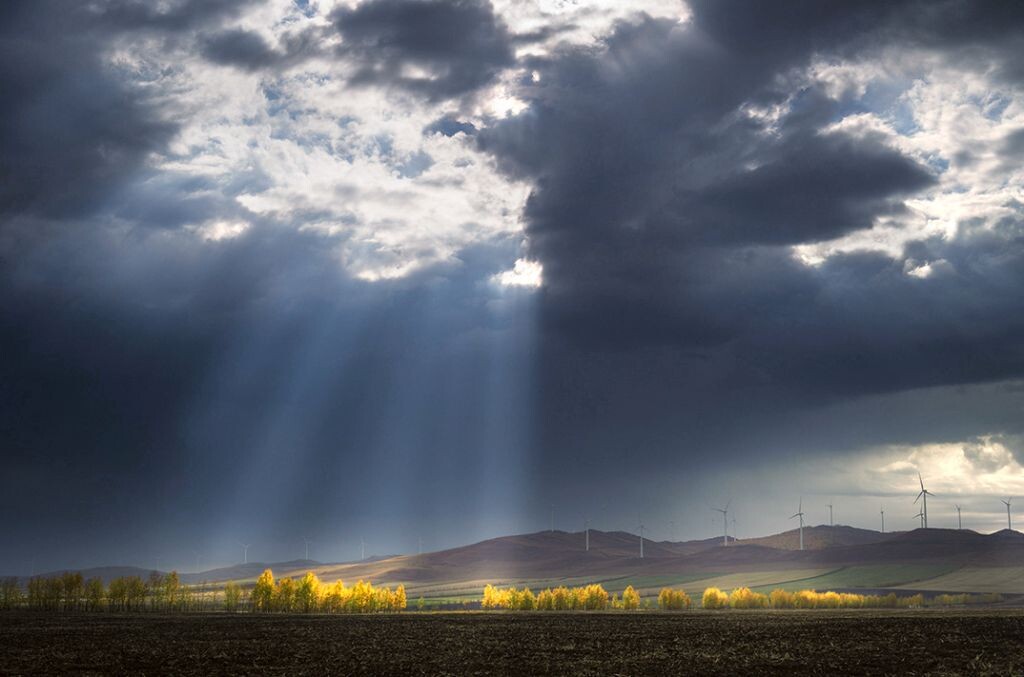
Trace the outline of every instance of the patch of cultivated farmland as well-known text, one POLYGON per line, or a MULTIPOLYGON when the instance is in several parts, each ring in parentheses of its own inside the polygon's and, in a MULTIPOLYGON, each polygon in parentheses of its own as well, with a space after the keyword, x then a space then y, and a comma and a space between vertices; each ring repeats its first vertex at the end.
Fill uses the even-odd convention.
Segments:
POLYGON ((777 571, 745 572, 702 578, 684 583, 682 587, 692 596, 702 594, 707 587, 717 587, 727 592, 737 587, 764 588, 782 587, 787 588, 804 588, 802 581, 821 577, 835 569, 815 568, 817 569, 798 569, 777 571))
POLYGON ((963 568, 923 581, 906 585, 901 587, 948 592, 988 592, 1009 594, 1024 593, 1024 567, 963 567, 963 568))
POLYGON ((568 577, 564 578, 536 579, 510 579, 502 578, 473 580, 469 581, 453 581, 420 585, 407 585, 407 592, 410 597, 422 596, 428 599, 443 597, 470 597, 474 599, 479 599, 485 586, 489 584, 501 587, 529 588, 535 593, 545 588, 552 588, 560 586, 574 587, 595 582, 595 578, 568 577))
POLYGON ((695 581, 702 580, 709 578, 708 572, 687 574, 671 574, 626 576, 596 581, 611 593, 620 593, 630 584, 644 596, 651 595, 657 595, 661 588, 666 587, 689 589, 688 586, 695 581))
POLYGON ((867 565, 846 567, 801 580, 794 579, 792 583, 780 586, 788 590, 811 589, 822 591, 833 589, 862 588, 872 589, 902 587, 919 588, 921 582, 956 571, 957 565, 937 563, 935 564, 897 564, 867 565))
POLYGON ((422 613, 339 616, 268 614, 125 615, 0 613, 0 674, 163 674, 186 675, 230 674, 457 675, 663 675, 810 675, 865 674, 1010 675, 1024 671, 1024 616, 1018 611, 838 611, 822 612, 552 613, 422 613))

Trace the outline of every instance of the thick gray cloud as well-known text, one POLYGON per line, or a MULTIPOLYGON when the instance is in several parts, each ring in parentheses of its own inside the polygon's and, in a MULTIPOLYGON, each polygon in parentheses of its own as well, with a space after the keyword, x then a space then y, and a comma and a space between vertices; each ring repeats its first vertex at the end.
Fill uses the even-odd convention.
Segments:
POLYGON ((236 16, 239 10, 248 5, 256 4, 257 0, 170 0, 169 2, 155 3, 144 0, 105 0, 94 5, 95 11, 93 15, 100 24, 113 28, 131 30, 152 30, 174 32, 181 32, 208 27, 212 23, 216 23, 236 16))
POLYGON ((379 84, 400 87, 420 93, 432 99, 444 99, 468 93, 492 82, 501 70, 513 64, 512 40, 504 23, 496 16, 489 0, 371 0, 352 8, 340 7, 332 17, 343 40, 338 52, 358 66, 349 79, 354 84, 379 84), (407 68, 426 70, 426 75, 406 73, 407 68))
POLYGON ((950 262, 953 271, 923 280, 905 274, 903 262, 868 253, 833 258, 815 269, 796 261, 785 245, 816 242, 870 227, 876 218, 900 212, 903 199, 934 183, 933 171, 878 141, 825 131, 843 104, 802 83, 792 70, 828 49, 841 52, 877 42, 876 33, 888 27, 884 17, 861 6, 786 12, 770 19, 720 3, 696 4, 691 26, 652 21, 620 27, 601 53, 572 49, 534 64, 541 82, 527 91, 529 111, 480 132, 478 142, 513 176, 530 178, 536 185, 526 208, 530 252, 545 266, 545 323, 577 341, 616 350, 656 346, 711 349, 731 355, 732 367, 782 387, 798 385, 832 396, 1014 376, 1024 365, 1010 337, 1022 329, 1019 264, 1024 253, 1009 238, 998 256, 979 240, 919 243, 929 257, 950 262), (742 115, 743 106, 775 102, 786 110, 777 124, 742 115), (986 285, 993 277, 1010 278, 998 293, 986 285), (965 331, 983 317, 982 328, 965 331))
POLYGON ((277 62, 280 57, 260 35, 240 29, 231 29, 214 35, 206 36, 202 42, 202 52, 205 57, 217 63, 235 65, 252 70, 269 66, 277 62))
POLYGON ((233 28, 210 34, 199 36, 200 49, 203 56, 214 63, 233 66, 251 71, 286 66, 298 63, 318 52, 317 37, 319 31, 313 30, 301 31, 287 35, 279 49, 273 47, 259 34, 241 29, 233 28))
POLYGON ((63 3, 13 1, 5 4, 0 19, 0 146, 0 218, 22 214, 51 217, 79 216, 98 207, 112 190, 138 170, 146 153, 164 143, 174 130, 141 96, 127 89, 100 61, 102 31, 91 25, 93 17, 82 6, 69 8, 63 3))

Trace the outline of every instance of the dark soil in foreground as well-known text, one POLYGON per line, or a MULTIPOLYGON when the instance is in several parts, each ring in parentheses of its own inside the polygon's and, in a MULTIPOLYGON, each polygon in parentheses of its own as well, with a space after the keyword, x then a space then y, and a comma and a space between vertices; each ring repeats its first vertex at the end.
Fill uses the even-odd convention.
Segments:
POLYGON ((0 674, 310 674, 516 674, 691 674, 752 675, 921 674, 1024 675, 1024 613, 1020 609, 958 612, 924 611, 884 612, 704 612, 684 613, 407 614, 378 616, 178 615, 38 615, 14 612, 0 615, 0 674))

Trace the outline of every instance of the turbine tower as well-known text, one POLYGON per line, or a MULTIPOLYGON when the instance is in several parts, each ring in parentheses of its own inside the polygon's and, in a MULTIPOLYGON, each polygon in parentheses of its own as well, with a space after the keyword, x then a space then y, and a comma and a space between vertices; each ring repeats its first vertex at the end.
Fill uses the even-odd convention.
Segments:
POLYGON ((722 513, 723 517, 723 546, 728 546, 728 520, 727 518, 729 506, 731 503, 731 499, 723 509, 711 508, 715 511, 722 513))
POLYGON ((585 518, 585 550, 589 553, 589 518, 585 518))
POLYGON ((799 548, 801 551, 804 550, 803 532, 804 521, 803 520, 804 514, 802 511, 802 496, 799 502, 798 512, 789 519, 799 518, 799 548))
POLYGON ((312 541, 309 539, 303 536, 303 540, 305 545, 305 560, 309 561, 309 546, 312 541))
POLYGON ((829 509, 829 513, 830 517, 829 522, 829 526, 832 527, 833 525, 833 506, 830 502, 827 506, 829 509))
POLYGON ((914 518, 918 518, 920 519, 921 527, 924 528, 925 522, 925 517, 923 511, 918 511, 920 512, 913 516, 914 518))
POLYGON ((549 531, 554 533, 554 516, 555 508, 554 504, 551 504, 550 509, 550 522, 549 531))
POLYGON ((361 560, 365 560, 365 542, 363 537, 360 538, 361 550, 361 560))
POLYGON ((244 544, 240 542, 237 544, 243 548, 243 563, 247 565, 247 551, 250 546, 250 544, 244 544))
POLYGON ((958 516, 958 530, 962 530, 961 508, 961 506, 955 504, 955 508, 957 512, 958 516))
POLYGON ((1008 526, 1008 530, 1012 530, 1011 513, 1010 509, 1012 498, 1007 498, 1006 500, 1002 500, 1006 507, 1007 513, 1008 526))
POLYGON ((880 510, 881 518, 881 533, 885 534, 885 528, 884 517, 885 513, 884 508, 883 506, 880 510))
POLYGON ((644 527, 642 522, 639 527, 640 533, 640 559, 644 558, 644 527))
POLYGON ((925 488, 920 473, 919 474, 919 481, 921 490, 914 502, 915 504, 918 500, 922 500, 922 528, 928 528, 927 509, 927 497, 931 495, 935 496, 925 488))

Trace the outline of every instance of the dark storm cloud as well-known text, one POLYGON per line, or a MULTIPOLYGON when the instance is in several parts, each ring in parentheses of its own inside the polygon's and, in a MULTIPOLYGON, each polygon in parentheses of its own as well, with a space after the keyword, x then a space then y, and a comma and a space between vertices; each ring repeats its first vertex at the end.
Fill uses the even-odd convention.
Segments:
POLYGON ((138 95, 126 88, 101 61, 96 28, 91 27, 90 15, 84 8, 49 2, 7 2, 0 23, 0 218, 21 214, 51 217, 79 216, 101 204, 110 191, 138 169, 146 154, 166 141, 175 129, 138 95))
POLYGON ((214 63, 233 66, 250 71, 285 66, 300 62, 318 51, 317 30, 308 30, 287 35, 282 42, 281 49, 275 49, 259 34, 241 29, 228 29, 217 33, 200 36, 199 41, 201 53, 205 58, 214 63))
POLYGON ((404 88, 437 100, 462 95, 489 84, 500 71, 513 63, 512 40, 506 27, 487 0, 370 0, 352 8, 340 7, 331 17, 343 39, 338 53, 354 62, 356 71, 349 78, 353 84, 379 84, 404 88), (430 75, 407 74, 407 68, 425 69, 430 75))
POLYGON ((201 43, 201 49, 204 56, 208 59, 216 63, 236 65, 249 70, 254 70, 272 65, 281 57, 259 34, 239 29, 233 29, 205 37, 201 43))
POLYGON ((144 29, 178 32, 207 27, 212 23, 218 22, 236 15, 238 11, 246 6, 255 4, 258 0, 172 0, 168 2, 155 3, 145 0, 109 0, 95 4, 95 16, 97 21, 103 25, 114 28, 131 30, 144 29))
POLYGON ((673 199, 664 217, 675 227, 692 231, 694 240, 718 243, 763 244, 798 244, 831 239, 855 230, 869 228, 876 217, 901 210, 903 197, 934 183, 934 179, 924 167, 879 144, 838 136, 822 137, 799 133, 766 151, 755 169, 731 172, 720 180, 673 199))
POLYGON ((799 263, 783 245, 818 242, 870 227, 875 218, 901 211, 903 199, 935 183, 932 171, 877 140, 826 131, 842 107, 802 79, 799 71, 813 59, 877 48, 888 34, 911 32, 898 3, 788 3, 783 7, 756 3, 696 2, 690 26, 650 20, 618 27, 601 52, 572 48, 532 64, 540 73, 539 85, 523 88, 530 109, 478 133, 480 147, 493 154, 506 172, 536 184, 526 207, 531 255, 545 266, 545 324, 576 343, 627 352, 669 345, 683 351, 676 376, 711 369, 711 387, 731 389, 732 379, 779 388, 809 389, 816 397, 838 397, 919 386, 1007 378, 1024 372, 1024 357, 1011 338, 1023 329, 1019 240, 958 238, 950 242, 921 243, 926 260, 944 260, 950 265, 926 280, 907 275, 904 262, 869 253, 837 256, 816 269, 799 263), (746 106, 783 105, 777 124, 743 114, 746 106), (693 349, 704 350, 705 366, 692 366, 693 349))

